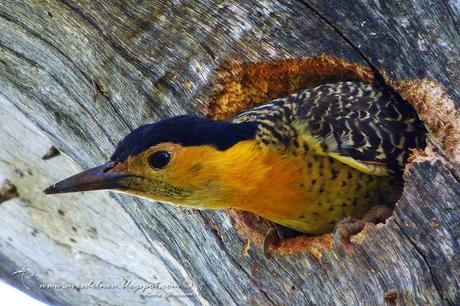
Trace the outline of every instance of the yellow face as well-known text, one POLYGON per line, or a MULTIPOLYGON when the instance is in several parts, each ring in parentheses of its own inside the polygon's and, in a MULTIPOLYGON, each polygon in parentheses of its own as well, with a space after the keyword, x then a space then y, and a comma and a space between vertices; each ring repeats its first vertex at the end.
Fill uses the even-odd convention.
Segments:
POLYGON ((171 142, 161 143, 151 147, 134 156, 128 156, 124 161, 116 163, 111 161, 105 164, 85 171, 51 186, 44 192, 49 193, 58 193, 97 190, 112 190, 130 194, 149 199, 198 208, 216 209, 229 208, 237 208, 260 213, 260 211, 267 213, 267 203, 285 203, 282 205, 270 206, 282 211, 272 212, 277 215, 289 209, 288 203, 298 202, 305 197, 302 188, 294 188, 305 177, 303 160, 297 157, 285 156, 267 146, 260 146, 253 139, 239 142, 225 150, 219 150, 214 147, 206 145, 185 147, 171 142))
MULTIPOLYGON (((296 185, 292 182, 299 179, 301 174, 290 158, 283 158, 275 151, 267 149, 262 149, 252 141, 243 141, 226 150, 220 151, 210 146, 196 146, 186 147, 173 143, 161 143, 146 150, 135 156, 130 156, 123 162, 117 164, 108 172, 130 174, 121 182, 126 188, 117 189, 119 191, 154 200, 201 208, 216 209, 251 205, 247 203, 248 199, 264 198, 263 202, 280 201, 279 197, 285 200, 286 194, 279 192, 266 192, 283 189, 280 187, 287 184, 291 186, 296 185)), ((290 193, 289 196, 297 197, 298 193, 290 193)))
POLYGON ((126 173, 130 175, 124 179, 123 184, 127 188, 120 188, 119 191, 154 200, 169 202, 176 204, 206 208, 211 205, 221 196, 224 188, 219 179, 219 169, 223 156, 221 152, 210 146, 198 146, 186 147, 173 143, 161 143, 146 150, 135 156, 130 156, 124 161, 115 165, 108 173, 126 173))

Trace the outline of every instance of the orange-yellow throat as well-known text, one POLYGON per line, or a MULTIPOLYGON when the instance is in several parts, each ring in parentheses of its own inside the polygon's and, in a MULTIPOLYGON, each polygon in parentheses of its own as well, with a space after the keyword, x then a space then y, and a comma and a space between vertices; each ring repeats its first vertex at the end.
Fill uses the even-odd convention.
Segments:
MULTIPOLYGON (((172 162, 166 179, 174 181, 175 185, 185 191, 183 197, 175 199, 176 204, 209 209, 235 208, 254 213, 274 222, 302 232, 313 234, 325 233, 332 230, 336 222, 348 216, 360 216, 373 205, 382 204, 387 201, 382 196, 381 190, 393 190, 395 197, 398 192, 392 179, 388 177, 368 175, 330 157, 319 156, 310 150, 295 153, 289 152, 282 154, 272 147, 258 145, 255 141, 250 140, 240 142, 227 150, 221 152, 209 146, 181 147, 182 152, 172 162)), ((130 168, 130 172, 142 172, 142 169, 130 168)))

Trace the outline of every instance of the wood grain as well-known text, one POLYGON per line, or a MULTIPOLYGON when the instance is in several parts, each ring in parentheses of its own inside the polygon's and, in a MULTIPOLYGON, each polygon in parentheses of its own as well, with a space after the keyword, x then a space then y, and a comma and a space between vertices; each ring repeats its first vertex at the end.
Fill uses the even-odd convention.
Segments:
MULTIPOLYGON (((82 167, 89 167, 105 161, 111 154, 117 142, 132 129, 143 123, 182 113, 205 114, 216 68, 227 61, 260 61, 312 55, 328 54, 364 65, 394 80, 428 77, 440 83, 457 102, 460 95, 458 9, 453 2, 421 0, 399 1, 285 1, 217 1, 205 0, 183 1, 73 1, 65 0, 15 1, 5 0, 0 2, 0 94, 46 134, 57 147, 82 167)), ((411 165, 406 175, 406 190, 393 215, 386 223, 369 229, 364 239, 353 243, 353 252, 349 253, 339 247, 321 257, 320 261, 302 254, 276 257, 268 261, 258 248, 250 248, 245 256, 241 253, 246 241, 238 235, 227 215, 222 212, 188 211, 180 213, 176 208, 119 195, 110 195, 127 213, 146 239, 149 248, 166 266, 178 285, 191 280, 196 288, 189 297, 193 304, 263 304, 384 305, 389 294, 401 305, 432 304, 459 304, 459 182, 443 162, 425 161, 411 165)), ((49 303, 72 304, 79 301, 76 296, 61 292, 47 297, 49 303)), ((18 156, 25 156, 34 147, 25 145, 22 149, 16 147, 18 156)), ((2 146, 11 146, 16 140, 11 136, 3 140, 2 146)), ((46 246, 37 245, 28 252, 44 250, 46 246)), ((10 256, 2 256, 1 262, 11 262, 10 256)), ((115 233, 112 240, 123 239, 115 233)), ((126 222, 121 222, 118 227, 125 228, 126 222)), ((2 162, 6 169, 14 167, 2 162)), ((119 303, 132 302, 127 298, 119 303)))

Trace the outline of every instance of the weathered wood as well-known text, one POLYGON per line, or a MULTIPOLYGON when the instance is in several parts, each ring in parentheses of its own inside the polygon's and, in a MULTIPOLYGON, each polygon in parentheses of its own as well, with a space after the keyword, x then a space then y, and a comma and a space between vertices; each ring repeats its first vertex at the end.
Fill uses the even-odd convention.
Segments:
POLYGON ((338 33, 365 57, 369 65, 387 74, 391 79, 403 79, 428 78, 440 82, 457 102, 460 107, 460 64, 459 51, 460 47, 459 28, 455 21, 459 17, 458 7, 446 0, 440 1, 379 1, 367 0, 351 3, 347 1, 319 1, 305 1, 306 5, 310 7, 326 22, 332 25, 338 33))
POLYGON ((167 285, 178 286, 134 223, 118 204, 107 194, 89 194, 60 198, 47 198, 42 193, 43 186, 81 169, 66 157, 61 155, 44 161, 43 156, 51 146, 50 140, 20 113, 10 102, 0 96, 0 144, 0 185, 5 177, 14 181, 17 195, 8 200, 0 198, 0 278, 29 293, 45 301, 52 304, 64 304, 85 305, 89 304, 118 305, 120 300, 129 301, 135 304, 151 303, 164 305, 173 304, 191 304, 182 290, 174 288, 167 291, 152 289, 143 290, 123 289, 112 290, 90 289, 70 290, 60 289, 39 289, 40 283, 63 283, 88 284, 91 280, 96 283, 100 280, 107 284, 121 285, 124 279, 131 281, 133 285, 145 285, 158 282, 167 285), (30 272, 34 271, 37 276, 22 282, 22 274, 12 274, 25 268, 30 272), (154 296, 170 292, 172 296, 166 297, 154 296))
MULTIPOLYGON (((3 0, 0 4, 0 77, 1 109, 5 109, 10 102, 32 122, 43 130, 57 147, 84 168, 106 161, 117 142, 131 129, 143 123, 182 113, 205 114, 215 68, 229 60, 257 61, 326 53, 379 70, 393 80, 410 79, 426 76, 442 84, 457 103, 460 95, 458 8, 452 2, 428 1, 363 1, 351 3, 347 1, 197 1, 175 2, 151 1, 59 1, 49 0, 20 2, 3 0)), ((143 257, 132 257, 126 265, 132 272, 149 261, 150 268, 161 267, 157 255, 179 285, 191 280, 198 289, 188 298, 194 304, 385 304, 384 297, 402 304, 460 304, 459 265, 460 183, 450 170, 449 162, 438 156, 434 164, 429 160, 412 164, 406 174, 407 186, 393 216, 384 224, 369 228, 354 241, 352 253, 339 248, 323 254, 320 260, 301 254, 266 259, 259 248, 250 248, 246 257, 241 252, 246 241, 235 230, 229 217, 223 212, 188 211, 184 214, 172 207, 114 194, 106 203, 118 202, 148 240, 133 246, 121 232, 136 233, 120 210, 111 212, 111 217, 119 216, 116 227, 110 227, 112 244, 138 251, 143 257)), ((7 277, 18 261, 11 261, 13 253, 26 260, 28 252, 41 252, 50 258, 52 250, 50 242, 41 247, 35 242, 36 236, 29 235, 16 245, 2 239, 2 276, 7 277), (28 251, 22 247, 30 242, 34 247, 28 251)), ((40 198, 34 205, 47 210, 41 219, 59 217, 56 206, 84 210, 83 195, 40 198)), ((18 157, 29 165, 30 151, 41 158, 48 148, 35 148, 30 140, 16 155, 0 151, 2 169, 7 169, 14 184, 18 178, 13 171, 18 157)), ((93 298, 99 291, 84 298, 74 292, 57 290, 50 295, 41 291, 35 294, 53 303, 76 303, 93 298)), ((45 271, 72 273, 68 257, 66 267, 55 268, 67 254, 54 256, 55 261, 35 263, 45 271)), ((22 188, 17 183, 20 196, 28 188, 37 188, 32 198, 46 185, 37 175, 22 188)), ((50 241, 58 241, 61 234, 67 239, 70 230, 65 227, 47 231, 50 241)), ((31 230, 26 217, 18 218, 19 212, 4 213, 4 221, 16 215, 15 225, 31 230)), ((10 133, 1 139, 2 147, 18 148, 17 138, 10 133)), ((120 293, 120 302, 156 303, 120 293)), ((101 273, 107 275, 114 271, 101 261, 101 273)), ((90 207, 100 206, 99 201, 107 196, 99 193, 90 207)), ((114 300, 104 298, 93 303, 117 304, 114 300)), ((62 177, 76 169, 61 169, 57 173, 62 177)), ((18 199, 1 204, 21 207, 18 199)), ((53 167, 71 167, 63 162, 53 167)), ((106 262, 120 257, 107 256, 106 262)), ((69 281, 82 279, 75 274, 69 281)), ((79 255, 83 251, 70 245, 79 255)), ((85 247, 94 247, 98 243, 92 242, 85 247)), ((85 222, 102 222, 91 218, 85 222)), ((20 231, 15 231, 15 237, 21 237, 20 231)), ((61 157, 49 159, 50 164, 61 157)))

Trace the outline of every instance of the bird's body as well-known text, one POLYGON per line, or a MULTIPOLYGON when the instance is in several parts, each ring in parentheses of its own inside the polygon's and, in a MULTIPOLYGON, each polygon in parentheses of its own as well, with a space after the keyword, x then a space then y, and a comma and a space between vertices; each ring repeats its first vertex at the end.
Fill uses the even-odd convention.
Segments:
POLYGON ((262 164, 261 168, 268 169, 265 179, 254 184, 260 187, 250 196, 242 196, 236 208, 249 211, 290 228, 303 232, 316 234, 331 231, 336 223, 348 216, 358 217, 375 205, 386 205, 394 203, 400 195, 402 187, 401 176, 403 167, 410 153, 409 148, 419 148, 425 145, 425 129, 410 105, 387 90, 363 83, 344 82, 323 85, 311 90, 306 90, 244 112, 231 119, 232 122, 257 122, 258 126, 255 141, 260 150, 276 150, 284 159, 275 159, 262 164), (271 201, 279 189, 282 194, 277 200, 271 201))
POLYGON ((315 234, 329 232, 337 222, 348 216, 360 216, 373 205, 394 203, 401 191, 401 173, 411 149, 424 147, 426 131, 411 106, 388 90, 358 82, 341 82, 303 91, 268 103, 244 112, 224 123, 190 116, 175 117, 136 129, 121 142, 102 174, 98 172, 99 182, 76 176, 51 187, 51 192, 63 192, 109 188, 151 199, 198 208, 213 209, 234 208, 251 212, 277 223, 301 232, 315 234), (100 176, 112 175, 101 184, 100 176), (87 183, 75 187, 76 179, 87 183), (104 183, 111 180, 111 186, 104 183))

